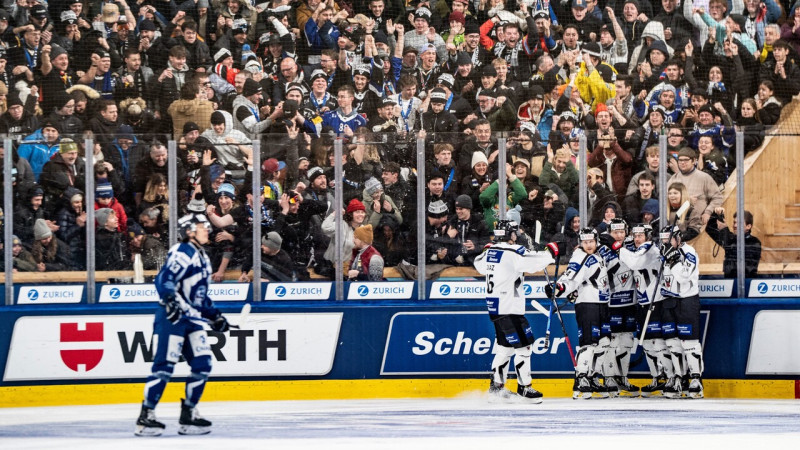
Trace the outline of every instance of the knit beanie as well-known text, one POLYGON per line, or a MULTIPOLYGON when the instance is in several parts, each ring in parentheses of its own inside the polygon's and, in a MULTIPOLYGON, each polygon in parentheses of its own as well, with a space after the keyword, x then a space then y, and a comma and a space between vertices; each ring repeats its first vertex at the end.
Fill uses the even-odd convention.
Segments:
POLYGON ((483 152, 479 151, 475 151, 472 156, 471 163, 471 167, 476 167, 474 166, 481 162, 488 164, 488 160, 486 156, 483 152))
POLYGON ((357 238, 366 244, 371 245, 373 241, 373 229, 371 224, 367 224, 369 225, 364 225, 360 226, 354 230, 353 234, 354 238, 357 238))
POLYGON ((365 182, 365 187, 367 194, 371 196, 376 192, 383 189, 382 184, 376 178, 372 177, 365 182))
POLYGON ((359 210, 363 211, 367 211, 363 203, 357 199, 352 199, 349 203, 346 210, 346 213, 352 213, 359 210))
POLYGON ((52 236, 52 232, 48 226, 46 221, 43 219, 36 219, 34 226, 34 239, 38 241, 38 240, 42 240, 48 238, 52 236))
POLYGON ((186 207, 187 211, 192 212, 196 214, 204 214, 206 211, 206 202, 204 201, 203 194, 198 192, 195 195, 186 207))
POLYGON ((107 221, 109 217, 113 212, 113 210, 109 208, 101 208, 95 211, 95 217, 97 224, 99 228, 105 228, 107 221))
POLYGON ((282 243, 282 237, 276 232, 273 231, 266 234, 268 235, 262 237, 262 244, 272 250, 280 250, 282 243))
POLYGON ((111 183, 107 182, 102 182, 97 184, 95 195, 98 198, 111 198, 115 195, 111 183))
POLYGON ((65 138, 60 141, 59 148, 59 153, 63 153, 76 152, 78 151, 78 147, 77 143, 72 140, 73 139, 65 138))

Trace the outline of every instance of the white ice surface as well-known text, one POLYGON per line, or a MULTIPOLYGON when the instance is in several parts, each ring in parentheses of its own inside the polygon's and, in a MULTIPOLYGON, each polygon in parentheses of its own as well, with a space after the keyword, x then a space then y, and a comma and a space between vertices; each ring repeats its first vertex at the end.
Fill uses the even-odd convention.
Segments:
POLYGON ((135 437, 132 433, 140 405, 119 405, 23 408, 0 408, 0 449, 215 449, 284 449, 299 450, 358 449, 449 450, 508 448, 516 444, 517 448, 558 450, 577 449, 742 449, 753 450, 800 449, 800 400, 718 400, 615 399, 597 400, 546 399, 541 405, 489 405, 484 396, 478 394, 454 399, 233 402, 204 402, 199 409, 203 415, 215 423, 211 435, 190 437, 176 435, 179 404, 160 404, 157 410, 158 417, 167 424, 167 431, 158 438, 135 437))

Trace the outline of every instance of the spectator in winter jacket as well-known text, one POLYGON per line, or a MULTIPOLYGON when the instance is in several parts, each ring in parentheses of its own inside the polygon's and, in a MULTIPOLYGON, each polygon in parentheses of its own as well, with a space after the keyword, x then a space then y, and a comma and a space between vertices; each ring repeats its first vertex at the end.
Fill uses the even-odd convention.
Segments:
POLYGON ((123 233, 127 231, 127 215, 123 206, 114 196, 114 191, 111 183, 100 181, 96 187, 95 194, 96 200, 95 205, 95 210, 106 208, 113 210, 115 214, 118 230, 123 233))
POLYGON ((51 121, 45 121, 40 128, 23 140, 18 149, 18 155, 29 162, 37 182, 45 164, 54 155, 58 152, 58 146, 60 138, 60 131, 55 123, 51 121))
POLYGON ((14 224, 14 232, 22 241, 26 247, 30 248, 34 241, 34 225, 38 219, 45 220, 45 222, 52 231, 57 231, 58 227, 55 222, 45 219, 43 204, 44 190, 38 185, 33 185, 23 197, 23 202, 16 205, 13 216, 14 224))
POLYGON ((173 135, 176 139, 180 139, 185 124, 190 122, 195 123, 202 131, 210 127, 210 119, 211 115, 214 111, 213 103, 207 99, 206 89, 197 83, 198 77, 194 77, 192 80, 184 84, 180 90, 180 98, 169 105, 167 111, 172 121, 172 131, 173 135))
POLYGON ((59 206, 58 201, 65 190, 69 187, 82 187, 85 183, 84 170, 85 172, 85 164, 82 159, 78 155, 78 146, 72 139, 63 138, 59 146, 59 152, 55 155, 44 165, 40 179, 40 183, 45 193, 45 201, 46 209, 53 214, 59 206))
POLYGON ((370 281, 383 281, 384 260, 378 251, 372 246, 373 240, 373 230, 372 225, 368 224, 356 228, 353 232, 353 240, 354 244, 352 252, 352 262, 348 271, 347 276, 349 280, 370 281))
POLYGON ((43 219, 37 219, 33 227, 34 242, 31 248, 31 253, 37 265, 38 272, 51 271, 60 271, 73 270, 67 244, 55 237, 50 225, 43 219))
MULTIPOLYGON (((714 212, 706 227, 706 231, 716 244, 722 247, 724 252, 723 271, 725 278, 735 278, 737 274, 737 213, 733 214, 732 231, 726 222, 724 208, 718 207, 714 212)), ((761 255, 762 246, 760 240, 751 234, 753 223, 753 214, 745 209, 744 216, 745 250, 744 254, 746 278, 756 278, 761 255)))
POLYGON ((64 242, 68 243, 72 262, 76 269, 81 270, 85 269, 86 249, 86 238, 85 227, 87 214, 84 207, 84 199, 81 191, 73 187, 69 187, 64 192, 61 199, 62 208, 56 213, 57 224, 59 228, 56 233, 57 237, 64 242))
POLYGON ((452 248, 452 253, 448 255, 448 260, 451 264, 463 266, 472 266, 475 257, 482 251, 484 246, 490 239, 490 233, 481 215, 473 212, 473 201, 468 195, 460 195, 455 201, 455 213, 448 218, 448 236, 453 239, 455 244, 452 248))
POLYGON ((132 266, 132 262, 130 258, 127 254, 127 249, 124 243, 123 238, 124 234, 119 229, 120 224, 114 210, 107 208, 96 209, 95 216, 97 224, 96 238, 96 269, 102 271, 131 270, 132 266))

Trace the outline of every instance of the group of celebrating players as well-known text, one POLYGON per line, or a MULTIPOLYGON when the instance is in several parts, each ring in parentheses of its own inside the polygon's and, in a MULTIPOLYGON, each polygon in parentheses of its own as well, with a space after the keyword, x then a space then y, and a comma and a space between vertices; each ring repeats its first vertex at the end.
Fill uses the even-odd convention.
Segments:
MULTIPOLYGON (((563 274, 552 284, 546 284, 545 291, 550 299, 565 298, 574 303, 579 339, 575 362, 574 399, 604 398, 622 396, 633 397, 700 398, 704 397, 702 384, 703 359, 700 339, 700 313, 698 257, 694 248, 683 241, 679 227, 665 226, 656 237, 651 226, 637 224, 630 228, 623 219, 613 219, 604 233, 588 227, 580 230, 579 242, 563 274), (637 331, 652 378, 651 383, 641 388, 633 385, 628 378, 631 356, 635 352, 637 331)), ((487 280, 486 301, 496 333, 497 351, 492 363, 492 377, 489 391, 490 401, 518 401, 536 403, 542 402, 542 393, 531 387, 530 360, 535 336, 525 316, 524 274, 540 271, 556 261, 563 250, 563 243, 550 243, 541 251, 534 251, 517 244, 518 237, 524 233, 514 221, 504 220, 497 223, 494 240, 475 261, 475 267, 487 280), (516 394, 505 388, 508 366, 514 355, 518 386, 516 394)))

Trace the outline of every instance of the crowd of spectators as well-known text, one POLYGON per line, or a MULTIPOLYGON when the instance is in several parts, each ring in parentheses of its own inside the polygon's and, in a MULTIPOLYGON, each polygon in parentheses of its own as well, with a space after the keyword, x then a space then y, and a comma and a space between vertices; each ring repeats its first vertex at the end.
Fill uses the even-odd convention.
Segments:
POLYGON ((658 219, 658 197, 666 194, 671 217, 687 198, 693 205, 678 221, 687 241, 698 235, 722 201, 721 189, 735 165, 735 131, 745 131, 745 152, 759 148, 766 128, 778 122, 782 108, 800 91, 800 10, 797 0, 663 0, 652 2, 633 0, 274 0, 258 3, 248 0, 139 0, 135 1, 5 0, 0 11, 0 132, 15 142, 0 154, 14 159, 14 269, 21 271, 84 270, 87 207, 96 209, 97 270, 130 270, 135 253, 141 255, 145 269, 157 269, 166 256, 169 210, 205 212, 213 227, 208 251, 219 282, 227 271, 241 269, 245 281, 252 259, 252 170, 262 173, 262 248, 266 279, 308 279, 310 272, 333 277, 334 209, 343 210, 345 276, 354 279, 380 279, 382 266, 416 262, 417 210, 426 211, 426 263, 468 266, 489 238, 501 207, 520 222, 529 242, 563 234, 568 241, 576 239, 580 198, 590 201, 588 223, 602 231, 615 216, 637 223, 658 219), (178 198, 169 198, 167 160, 177 157, 178 198), (344 139, 343 178, 334 178, 334 139, 344 139), (416 139, 425 140, 425 178, 417 180, 416 139), (85 205, 83 190, 86 176, 95 178, 95 205, 85 205), (669 192, 659 193, 655 181, 661 168, 670 172, 669 192), (669 161, 660 161, 657 144, 661 135, 668 135, 669 161), (579 192, 579 167, 587 164, 588 192, 579 192), (505 171, 507 199, 499 199, 498 172, 505 171), (499 160, 498 135, 508 140, 506 161, 499 160), (577 158, 581 137, 587 141, 588 161, 577 158), (333 185, 343 187, 343 203, 334 205, 333 185), (92 154, 94 173, 85 173, 84 158, 92 154), (254 162, 252 141, 260 141, 260 160, 254 162), (425 198, 416 198, 416 184, 425 184, 425 198), (169 140, 177 141, 176 155, 168 154, 169 140))

